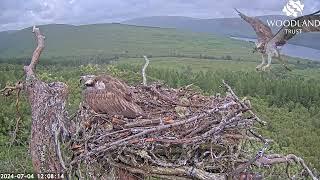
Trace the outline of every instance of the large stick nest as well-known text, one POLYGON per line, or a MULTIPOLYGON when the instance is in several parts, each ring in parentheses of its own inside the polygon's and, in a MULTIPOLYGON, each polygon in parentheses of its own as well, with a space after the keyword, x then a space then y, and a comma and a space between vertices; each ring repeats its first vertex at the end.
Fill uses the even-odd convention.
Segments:
MULTIPOLYGON (((251 110, 250 102, 245 99, 241 101, 224 81, 227 92, 223 98, 219 95, 211 96, 204 96, 188 87, 177 89, 168 88, 159 84, 132 87, 134 100, 147 113, 148 118, 127 119, 120 116, 109 116, 105 114, 98 114, 82 106, 74 119, 76 123, 76 132, 72 139, 71 147, 73 155, 71 165, 73 172, 78 171, 77 176, 84 176, 82 172, 86 172, 88 176, 105 177, 107 171, 109 178, 113 168, 124 169, 132 173, 169 179, 189 178, 204 179, 224 179, 228 176, 233 177, 238 177, 252 164, 261 166, 272 163, 266 160, 273 160, 263 155, 269 141, 253 131, 254 122, 263 123, 251 110), (248 154, 242 146, 245 140, 261 142, 260 152, 248 154)), ((250 173, 250 177, 260 177, 257 173, 250 173)), ((279 154, 276 158, 282 158, 279 154)))

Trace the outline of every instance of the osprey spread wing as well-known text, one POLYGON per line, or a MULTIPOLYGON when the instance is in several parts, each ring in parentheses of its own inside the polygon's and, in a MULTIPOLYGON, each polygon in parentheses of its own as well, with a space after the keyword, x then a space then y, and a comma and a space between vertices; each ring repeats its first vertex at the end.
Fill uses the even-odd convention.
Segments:
POLYGON ((251 25, 255 32, 256 32, 258 40, 258 44, 260 44, 260 46, 266 44, 271 38, 272 40, 273 34, 271 28, 265 24, 259 19, 255 17, 251 17, 247 16, 236 9, 235 9, 238 13, 241 18, 251 25))
POLYGON ((255 17, 249 17, 245 15, 236 9, 240 17, 250 24, 255 31, 258 37, 258 43, 256 43, 256 48, 262 55, 262 63, 256 68, 258 69, 262 68, 262 71, 271 66, 272 57, 275 57, 282 61, 279 51, 278 46, 282 46, 286 44, 286 42, 295 36, 300 29, 301 32, 320 32, 320 26, 315 26, 315 22, 320 20, 320 14, 319 16, 320 11, 307 15, 303 16, 290 20, 288 20, 289 24, 284 26, 274 35, 272 33, 271 28, 262 22, 262 21, 255 17), (266 66, 265 57, 266 55, 268 58, 268 63, 266 66))
POLYGON ((81 78, 85 83, 86 88, 84 92, 85 102, 91 109, 98 113, 103 113, 111 115, 122 115, 128 118, 135 118, 139 116, 143 115, 143 111, 132 99, 132 95, 128 86, 124 83, 110 76, 105 75, 97 76, 89 75, 81 77, 81 78))

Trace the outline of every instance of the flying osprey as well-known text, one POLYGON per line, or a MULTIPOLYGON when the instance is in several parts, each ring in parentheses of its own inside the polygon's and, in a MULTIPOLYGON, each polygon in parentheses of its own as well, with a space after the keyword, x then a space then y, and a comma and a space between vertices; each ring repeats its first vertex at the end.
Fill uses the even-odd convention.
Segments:
MULTIPOLYGON (((320 20, 320 14, 319 16, 320 10, 312 14, 303 16, 290 20, 290 22, 295 21, 296 25, 291 24, 282 27, 274 36, 271 29, 271 28, 262 22, 262 21, 255 17, 249 17, 240 12, 236 9, 235 9, 238 13, 240 17, 250 24, 253 28, 257 35, 258 39, 255 50, 259 51, 262 55, 262 63, 255 68, 258 70, 262 69, 264 71, 270 67, 272 61, 272 57, 278 58, 279 60, 283 62, 280 56, 279 50, 277 47, 285 45, 287 41, 294 37, 297 33, 297 31, 306 32, 316 32, 320 31, 320 26, 307 26, 304 22, 313 22, 314 25, 316 20, 320 20), (268 59, 268 63, 266 65, 266 55, 268 59)), ((287 67, 283 64, 287 69, 287 67)))
POLYGON ((113 77, 106 75, 94 76, 96 75, 89 75, 85 76, 81 76, 81 80, 84 84, 86 88, 84 92, 85 103, 93 110, 97 113, 107 114, 112 115, 121 115, 128 118, 135 118, 143 115, 143 110, 133 101, 131 92, 129 87, 124 83, 113 77))

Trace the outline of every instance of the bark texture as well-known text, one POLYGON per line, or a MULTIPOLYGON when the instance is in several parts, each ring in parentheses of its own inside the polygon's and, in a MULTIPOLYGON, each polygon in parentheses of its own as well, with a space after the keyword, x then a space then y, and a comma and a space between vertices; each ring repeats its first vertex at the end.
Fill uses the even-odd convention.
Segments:
POLYGON ((40 54, 44 48, 44 41, 45 37, 41 35, 40 30, 34 27, 33 29, 38 45, 33 54, 31 62, 29 66, 25 66, 24 68, 26 76, 26 80, 24 87, 27 93, 32 112, 32 124, 31 135, 30 150, 32 158, 32 161, 35 172, 40 173, 59 173, 64 172, 65 167, 62 159, 58 140, 58 136, 62 133, 66 136, 69 132, 65 126, 68 115, 65 106, 68 92, 67 87, 64 83, 58 82, 49 83, 49 84, 43 82, 36 77, 35 72, 36 66, 39 61, 40 54))
MULTIPOLYGON (((39 58, 45 46, 44 43, 45 37, 40 32, 39 28, 34 27, 33 32, 37 42, 37 46, 33 53, 32 59, 30 65, 24 67, 26 77, 26 81, 24 87, 27 93, 32 112, 32 123, 31 136, 30 149, 34 171, 38 173, 62 173, 66 172, 67 168, 64 163, 62 155, 60 150, 59 139, 70 136, 70 123, 68 120, 68 114, 66 108, 66 102, 68 94, 68 86, 61 82, 45 83, 38 79, 35 74, 36 66, 39 62, 39 58)), ((135 180, 139 176, 136 176, 123 169, 118 169, 116 177, 121 180, 135 180)))

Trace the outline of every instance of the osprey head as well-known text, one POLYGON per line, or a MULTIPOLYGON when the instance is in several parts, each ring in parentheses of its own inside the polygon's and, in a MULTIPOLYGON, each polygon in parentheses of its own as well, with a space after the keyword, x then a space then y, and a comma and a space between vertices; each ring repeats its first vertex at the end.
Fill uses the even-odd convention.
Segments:
POLYGON ((83 84, 88 87, 93 86, 94 86, 95 82, 95 80, 96 76, 94 75, 84 75, 86 76, 81 76, 80 79, 80 83, 83 84))
POLYGON ((80 81, 80 83, 85 83, 83 84, 87 87, 92 87, 98 89, 105 89, 105 83, 102 81, 97 80, 97 77, 99 76, 91 75, 87 75, 85 76, 81 76, 80 81))

